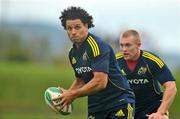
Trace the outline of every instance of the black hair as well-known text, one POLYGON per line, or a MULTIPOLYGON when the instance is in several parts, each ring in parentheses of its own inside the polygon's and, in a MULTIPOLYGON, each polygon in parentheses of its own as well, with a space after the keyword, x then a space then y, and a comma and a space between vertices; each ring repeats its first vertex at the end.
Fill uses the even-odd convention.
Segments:
POLYGON ((66 21, 69 20, 79 19, 81 20, 83 24, 88 24, 88 28, 94 27, 93 21, 93 17, 87 13, 88 12, 83 9, 79 7, 76 7, 72 6, 70 7, 69 7, 62 12, 61 11, 61 16, 59 18, 61 21, 61 23, 65 30, 66 28, 66 21))

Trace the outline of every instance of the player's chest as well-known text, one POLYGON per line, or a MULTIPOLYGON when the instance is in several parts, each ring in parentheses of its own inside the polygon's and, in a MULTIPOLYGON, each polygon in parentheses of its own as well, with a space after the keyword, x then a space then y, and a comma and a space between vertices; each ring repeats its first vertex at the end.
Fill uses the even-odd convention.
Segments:
POLYGON ((91 62, 90 57, 85 49, 84 51, 82 51, 78 53, 74 53, 71 57, 71 63, 75 71, 79 74, 81 74, 89 72, 92 70, 91 67, 91 62))
POLYGON ((152 83, 152 76, 150 72, 149 68, 147 64, 143 63, 139 62, 141 63, 138 63, 134 70, 130 70, 126 64, 125 63, 123 67, 121 67, 121 71, 124 76, 126 76, 126 78, 127 78, 130 85, 149 85, 147 84, 152 83))

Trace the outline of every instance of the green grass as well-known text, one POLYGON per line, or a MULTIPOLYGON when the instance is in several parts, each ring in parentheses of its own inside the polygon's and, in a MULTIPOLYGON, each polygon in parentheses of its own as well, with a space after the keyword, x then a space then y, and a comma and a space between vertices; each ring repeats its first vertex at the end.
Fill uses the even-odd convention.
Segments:
MULTIPOLYGON (((0 62, 0 119, 86 119, 87 111, 87 103, 86 98, 79 98, 73 102, 74 110, 73 114, 67 116, 63 116, 59 114, 55 114, 46 104, 44 100, 44 92, 48 87, 55 86, 61 86, 65 88, 68 88, 72 82, 74 77, 74 74, 72 70, 70 65, 66 64, 61 65, 57 66, 50 65, 36 64, 10 63, 4 62, 0 62)), ((180 111, 180 101, 179 103, 180 97, 179 92, 178 92, 175 100, 170 110, 171 119, 179 119, 180 111)), ((176 79, 177 87, 180 87, 180 71, 173 72, 176 79)))
POLYGON ((177 89, 177 93, 174 101, 169 111, 170 112, 170 116, 171 118, 169 119, 179 119, 180 117, 180 94, 178 88, 179 90, 180 84, 180 70, 176 71, 174 71, 173 74, 176 80, 177 89))
POLYGON ((1 119, 83 119, 87 118, 82 116, 83 115, 73 115, 69 116, 68 114, 68 116, 64 116, 55 114, 56 115, 52 114, 51 115, 43 114, 39 115, 41 114, 27 114, 21 113, 17 113, 15 114, 8 114, 0 116, 1 119))
MULTIPOLYGON (((74 77, 74 73, 73 73, 71 68, 67 65, 54 66, 50 65, 30 64, 4 63, 0 63, 0 115, 0 119, 10 119, 23 118, 25 117, 29 119, 37 119, 35 118, 42 119, 50 119, 58 119, 58 118, 62 119, 61 115, 57 115, 53 112, 51 110, 46 104, 44 100, 44 92, 48 87, 55 86, 61 86, 65 88, 68 88, 72 82, 74 77)), ((82 116, 86 116, 87 110, 86 112, 87 104, 86 100, 85 98, 81 98, 76 100, 73 104, 74 106, 74 111, 72 115, 68 116, 63 116, 63 119, 70 119, 74 117, 78 117, 79 114, 82 118, 82 116)))

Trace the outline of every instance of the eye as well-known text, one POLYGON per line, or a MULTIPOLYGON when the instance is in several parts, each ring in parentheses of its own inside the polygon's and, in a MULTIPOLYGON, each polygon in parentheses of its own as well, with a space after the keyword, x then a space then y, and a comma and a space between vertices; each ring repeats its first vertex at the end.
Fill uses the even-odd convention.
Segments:
POLYGON ((130 47, 131 45, 130 44, 126 44, 126 47, 130 47))
POLYGON ((71 31, 72 29, 72 27, 67 27, 66 30, 71 31))
POLYGON ((120 44, 120 47, 123 47, 123 44, 120 44))
POLYGON ((74 27, 76 28, 74 29, 78 30, 82 27, 79 25, 78 25, 74 27))
POLYGON ((132 44, 128 43, 124 44, 120 43, 120 47, 123 48, 128 48, 132 46, 132 44))

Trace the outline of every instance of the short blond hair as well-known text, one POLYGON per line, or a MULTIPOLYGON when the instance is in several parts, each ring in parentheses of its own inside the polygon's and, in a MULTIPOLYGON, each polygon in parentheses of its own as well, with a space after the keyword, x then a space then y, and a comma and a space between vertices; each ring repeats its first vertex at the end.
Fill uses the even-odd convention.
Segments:
POLYGON ((131 29, 129 30, 128 30, 122 33, 121 38, 126 38, 130 36, 135 36, 139 42, 141 42, 140 33, 139 35, 138 31, 131 29))

